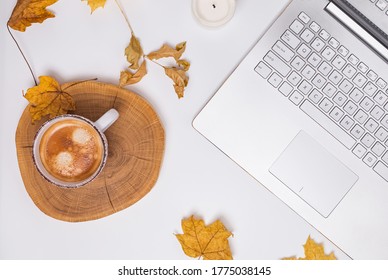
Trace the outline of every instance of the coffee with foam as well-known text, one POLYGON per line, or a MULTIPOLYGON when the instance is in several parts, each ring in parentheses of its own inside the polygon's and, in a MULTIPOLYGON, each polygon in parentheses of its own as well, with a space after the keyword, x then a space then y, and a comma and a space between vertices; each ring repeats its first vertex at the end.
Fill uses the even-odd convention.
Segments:
POLYGON ((47 129, 42 136, 39 148, 39 153, 41 161, 48 173, 60 180, 67 182, 80 182, 90 177, 98 170, 102 163, 104 151, 104 146, 100 136, 96 129, 86 122, 76 119, 65 119, 57 122, 47 129))

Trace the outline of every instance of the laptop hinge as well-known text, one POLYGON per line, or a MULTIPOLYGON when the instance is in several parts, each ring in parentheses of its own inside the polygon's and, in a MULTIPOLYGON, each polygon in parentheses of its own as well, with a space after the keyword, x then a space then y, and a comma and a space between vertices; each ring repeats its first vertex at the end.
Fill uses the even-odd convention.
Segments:
POLYGON ((357 10, 346 1, 332 0, 325 8, 325 10, 346 27, 351 31, 380 56, 388 63, 388 36, 381 30, 371 22, 357 10))

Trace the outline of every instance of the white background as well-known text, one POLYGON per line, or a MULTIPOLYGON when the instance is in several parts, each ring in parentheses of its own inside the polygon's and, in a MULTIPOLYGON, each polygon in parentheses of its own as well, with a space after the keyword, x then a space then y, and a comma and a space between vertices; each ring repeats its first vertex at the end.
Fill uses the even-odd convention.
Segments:
MULTIPOLYGON (((33 86, 33 81, 23 60, 5 27, 16 0, 2 1, 0 9, 0 210, 0 259, 187 259, 174 235, 181 232, 180 220, 193 214, 210 223, 219 218, 235 236, 229 242, 235 259, 276 259, 294 255, 303 256, 303 245, 310 234, 316 241, 324 244, 327 253, 333 251, 340 260, 349 258, 306 222, 193 129, 191 122, 197 114, 281 11, 287 4, 288 0, 237 0, 235 15, 229 23, 218 29, 207 29, 198 24, 192 16, 190 0, 121 0, 134 30, 146 53, 157 49, 165 42, 174 45, 182 41, 187 41, 187 49, 183 57, 193 63, 189 72, 190 80, 184 99, 178 100, 173 90, 172 83, 158 66, 148 63, 148 74, 139 84, 129 87, 151 102, 164 124, 166 135, 166 147, 164 160, 159 179, 151 192, 138 203, 116 214, 94 221, 79 223, 69 223, 56 220, 43 214, 34 204, 26 192, 18 168, 14 137, 19 118, 27 103, 21 92, 33 86)), ((37 75, 52 75, 62 83, 70 81, 97 77, 101 81, 118 84, 119 72, 128 65, 124 56, 124 50, 130 39, 130 33, 114 1, 108 0, 105 8, 96 10, 92 16, 86 3, 78 0, 61 0, 49 8, 56 13, 56 18, 47 20, 42 24, 35 24, 24 33, 13 31, 37 75)))

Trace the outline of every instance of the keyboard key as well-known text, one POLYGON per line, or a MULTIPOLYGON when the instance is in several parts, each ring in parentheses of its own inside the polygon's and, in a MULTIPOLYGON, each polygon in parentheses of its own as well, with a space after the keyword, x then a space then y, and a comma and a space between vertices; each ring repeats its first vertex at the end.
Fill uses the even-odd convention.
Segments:
POLYGON ((386 181, 388 181, 388 167, 385 165, 380 161, 378 162, 377 163, 374 168, 374 171, 378 174, 386 181))
POLYGON ((331 111, 330 115, 334 120, 338 122, 342 117, 344 115, 343 111, 342 111, 337 107, 336 107, 331 111))
POLYGON ((311 41, 314 37, 314 33, 308 29, 305 29, 300 36, 305 42, 310 43, 311 41))
POLYGON ((352 79, 355 74, 356 74, 357 70, 349 64, 344 68, 344 70, 342 71, 347 78, 352 79))
POLYGON ((364 158, 363 160, 365 164, 366 163, 369 167, 372 167, 377 160, 377 159, 372 153, 368 153, 364 158))
POLYGON ((376 80, 378 76, 374 71, 370 70, 367 74, 367 77, 373 81, 374 81, 376 80))
POLYGON ((369 81, 364 88, 364 92, 370 96, 372 96, 376 93, 377 89, 377 87, 369 81))
POLYGON ((287 79, 291 84, 295 86, 299 83, 302 78, 301 76, 294 71, 293 71, 287 79))
POLYGON ((310 28, 315 32, 318 32, 320 30, 320 26, 314 21, 310 24, 310 28))
POLYGON ((305 100, 301 106, 300 108, 316 122, 326 130, 345 146, 346 148, 351 149, 356 142, 356 141, 337 125, 332 121, 322 112, 317 108, 309 101, 305 100))
POLYGON ((312 66, 317 67, 319 63, 320 63, 322 59, 319 55, 314 52, 315 53, 312 53, 308 59, 308 61, 312 66))
POLYGON ((310 17, 306 14, 307 13, 301 12, 298 17, 299 17, 300 20, 306 24, 310 21, 310 17))
POLYGON ((352 102, 353 101, 348 101, 344 107, 345 112, 346 112, 350 115, 352 116, 356 111, 358 109, 357 105, 352 102))
POLYGON ((302 96, 299 92, 295 91, 294 91, 290 97, 290 99, 289 97, 290 101, 296 105, 299 105, 300 103, 303 99, 303 94, 302 96))
POLYGON ((343 76, 337 71, 335 70, 330 74, 329 79, 332 82, 334 82, 332 83, 336 85, 342 80, 343 76))
POLYGON ((321 100, 323 96, 320 92, 315 89, 314 89, 309 96, 309 98, 312 102, 316 104, 321 100))
POLYGON ((257 66, 256 65, 255 71, 259 74, 265 79, 270 75, 271 71, 271 70, 265 63, 261 61, 257 66))
POLYGON ((348 94, 353 87, 352 83, 346 79, 344 79, 341 83, 339 87, 344 93, 348 94))
POLYGON ((375 140, 375 138, 368 133, 366 133, 362 139, 361 138, 361 142, 368 148, 371 147, 375 140))
POLYGON ((355 138, 360 139, 362 135, 363 135, 365 131, 360 125, 356 124, 351 131, 351 133, 355 138))
POLYGON ((298 48, 297 53, 301 55, 301 57, 305 58, 310 54, 311 50, 307 45, 303 43, 304 44, 300 44, 302 45, 298 48))
POLYGON ((380 78, 379 78, 376 83, 378 87, 379 86, 382 90, 383 89, 387 86, 387 82, 384 80, 380 78))
POLYGON ((290 25, 290 29, 296 33, 297 34, 299 34, 302 30, 304 27, 303 22, 302 24, 299 20, 295 19, 297 20, 294 20, 292 24, 290 25))
POLYGON ((385 0, 379 0, 376 2, 376 6, 382 11, 384 11, 388 4, 385 0))
POLYGON ((298 45, 299 45, 300 41, 297 37, 288 30, 282 35, 281 39, 288 45, 295 50, 298 45))
POLYGON ((383 127, 380 127, 375 134, 376 138, 381 141, 383 142, 387 139, 388 135, 387 129, 386 131, 383 127))
POLYGON ((341 55, 345 57, 349 54, 349 50, 343 46, 340 46, 340 49, 339 47, 338 51, 341 55))
POLYGON ((324 41, 323 41, 318 37, 316 38, 315 39, 311 45, 313 49, 317 51, 318 52, 320 52, 323 48, 325 45, 324 41))
POLYGON ((388 164, 388 152, 386 152, 382 158, 383 161, 388 164))
POLYGON ((352 120, 349 116, 345 116, 340 123, 342 127, 343 127, 347 130, 348 130, 352 127, 354 123, 353 118, 352 120))
POLYGON ((361 101, 360 106, 368 112, 372 108, 374 104, 372 100, 367 97, 366 97, 361 101))
POLYGON ((331 48, 330 47, 326 47, 324 51, 322 52, 322 56, 329 61, 335 56, 335 51, 331 48))
POLYGON ((365 155, 366 151, 366 150, 361 144, 357 144, 357 146, 353 149, 353 153, 359 158, 361 158, 365 155))
POLYGON ((333 68, 332 66, 325 61, 319 66, 318 70, 324 75, 327 76, 333 68))
POLYGON ((302 68, 305 64, 305 62, 298 56, 296 56, 291 63, 291 64, 295 69, 299 71, 299 70, 303 69, 302 68))
POLYGON ((335 94, 336 90, 336 89, 331 83, 327 83, 323 89, 322 91, 329 97, 331 97, 335 94))
POLYGON ((329 45, 335 49, 336 49, 338 48, 340 44, 336 39, 332 37, 329 41, 329 45))
POLYGON ((366 119, 367 121, 368 116, 363 110, 359 110, 354 117, 356 121, 357 121, 361 124, 365 123, 366 119))
POLYGON ((303 69, 302 74, 303 76, 309 80, 312 78, 315 73, 315 70, 311 67, 308 65, 303 69))
POLYGON ((366 73, 369 68, 367 65, 361 62, 357 67, 362 73, 366 73))
POLYGON ((330 38, 330 35, 326 30, 322 29, 319 34, 320 37, 326 41, 327 40, 330 38))
POLYGON ((270 77, 268 80, 269 83, 275 87, 278 87, 282 81, 282 79, 275 71, 270 77))
POLYGON ((374 98, 374 99, 379 105, 383 106, 386 101, 387 101, 388 97, 388 96, 381 91, 379 91, 374 98))
POLYGON ((341 70, 346 64, 346 60, 341 57, 342 56, 337 55, 335 59, 334 59, 332 63, 334 66, 335 67, 339 70, 341 70))
POLYGON ((289 62, 293 58, 294 54, 294 52, 289 49, 285 44, 278 40, 272 48, 276 53, 286 61, 289 62))
POLYGON ((317 74, 313 80, 312 82, 314 86, 315 85, 318 89, 321 89, 326 82, 326 79, 322 76, 319 74, 317 74))
POLYGON ((388 129, 388 115, 386 115, 381 122, 381 123, 384 127, 388 129))
POLYGON ((371 119, 369 119, 365 125, 364 125, 367 130, 372 133, 377 130, 377 129, 379 125, 375 120, 371 119))
POLYGON ((338 92, 334 98, 333 101, 338 105, 341 107, 342 107, 345 102, 346 102, 347 98, 345 95, 340 92, 338 92))
POLYGON ((385 147, 380 143, 378 142, 372 147, 372 151, 376 156, 380 157, 383 153, 385 151, 385 147))
POLYGON ((333 106, 333 104, 328 98, 324 98, 319 105, 319 106, 324 112, 328 113, 333 106))
POLYGON ((358 88, 354 88, 350 95, 350 98, 356 102, 357 104, 360 101, 363 96, 363 94, 358 88))
POLYGON ((349 56, 348 60, 351 64, 356 65, 358 64, 359 60, 359 58, 358 58, 354 55, 353 54, 349 56))
POLYGON ((286 82, 285 82, 279 87, 279 91, 285 96, 288 96, 290 94, 293 89, 293 87, 289 84, 286 82))
POLYGON ((273 68, 277 71, 283 76, 285 77, 291 70, 291 68, 285 63, 276 55, 271 51, 270 50, 264 58, 265 63, 266 62, 273 68))
POLYGON ((298 88, 302 93, 306 95, 307 94, 309 93, 312 88, 312 85, 307 82, 308 81, 303 80, 301 84, 300 84, 298 88))
POLYGON ((362 87, 363 87, 367 80, 362 74, 358 73, 354 79, 353 80, 353 81, 357 86, 361 88, 362 87))
POLYGON ((377 120, 380 120, 383 116, 385 112, 384 110, 377 106, 375 106, 371 112, 372 113, 370 113, 373 118, 377 120))

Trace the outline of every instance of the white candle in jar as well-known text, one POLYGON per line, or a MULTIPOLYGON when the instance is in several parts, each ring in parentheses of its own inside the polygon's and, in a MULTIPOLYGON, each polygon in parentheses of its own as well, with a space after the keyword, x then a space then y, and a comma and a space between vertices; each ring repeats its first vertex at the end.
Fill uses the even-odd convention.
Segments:
POLYGON ((235 9, 235 0, 192 0, 192 7, 193 13, 196 19, 202 24, 209 27, 217 27, 223 25, 227 22, 233 17, 235 9))

